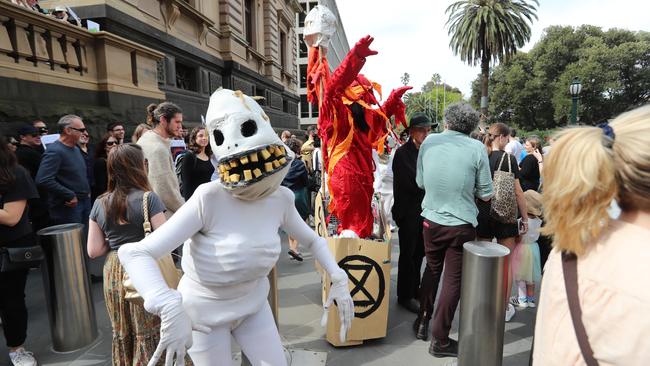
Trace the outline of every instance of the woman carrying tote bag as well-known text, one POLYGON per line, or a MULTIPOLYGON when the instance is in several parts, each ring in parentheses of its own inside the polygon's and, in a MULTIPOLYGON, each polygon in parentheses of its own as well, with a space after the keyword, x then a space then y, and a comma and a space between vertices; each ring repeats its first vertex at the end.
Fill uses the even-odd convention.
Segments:
POLYGON ((91 211, 89 223, 88 254, 92 258, 107 254, 103 275, 104 281, 104 294, 106 305, 113 329, 112 352, 113 365, 118 366, 145 365, 151 359, 159 341, 160 328, 160 318, 145 311, 141 303, 126 300, 127 290, 124 283, 126 273, 118 259, 117 250, 122 244, 142 240, 145 236, 144 222, 150 221, 151 228, 155 230, 165 222, 164 205, 158 196, 152 192, 147 178, 146 164, 142 150, 137 144, 123 144, 115 147, 109 156, 107 161, 108 177, 108 190, 95 201, 91 211), (148 199, 143 206, 143 198, 148 199), (148 213, 148 218, 143 217, 148 213))

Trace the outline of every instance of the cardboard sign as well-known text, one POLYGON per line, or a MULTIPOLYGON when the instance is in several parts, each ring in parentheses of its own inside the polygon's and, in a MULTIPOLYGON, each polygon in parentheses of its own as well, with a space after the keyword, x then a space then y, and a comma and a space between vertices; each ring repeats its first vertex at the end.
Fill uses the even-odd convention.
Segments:
MULTIPOLYGON (((368 240, 344 238, 327 238, 328 245, 340 267, 348 274, 350 293, 353 299, 355 315, 345 343, 341 343, 339 337, 340 323, 336 306, 332 306, 329 310, 326 339, 334 346, 346 346, 362 344, 363 340, 386 337, 387 329, 391 265, 390 258, 390 252, 386 250, 387 243, 368 240)), ((323 284, 323 294, 326 299, 331 283, 329 276, 325 274, 323 284)))

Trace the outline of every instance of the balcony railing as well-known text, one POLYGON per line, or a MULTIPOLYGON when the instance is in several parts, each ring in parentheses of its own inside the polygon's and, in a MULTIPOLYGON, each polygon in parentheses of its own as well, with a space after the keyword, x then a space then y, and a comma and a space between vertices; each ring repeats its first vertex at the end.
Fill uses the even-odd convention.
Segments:
POLYGON ((165 56, 159 52, 107 32, 91 32, 33 11, 0 0, 0 77, 15 78, 98 91, 107 91, 144 96, 163 100, 164 95, 158 87, 157 74, 157 62, 165 56))

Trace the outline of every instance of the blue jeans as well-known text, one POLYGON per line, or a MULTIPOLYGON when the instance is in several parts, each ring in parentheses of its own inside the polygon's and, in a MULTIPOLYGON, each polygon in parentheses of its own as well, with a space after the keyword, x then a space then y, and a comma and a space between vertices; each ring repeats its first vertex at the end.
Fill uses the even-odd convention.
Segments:
POLYGON ((80 198, 78 196, 78 202, 76 206, 71 208, 64 205, 59 206, 54 208, 50 207, 49 211, 50 215, 50 221, 52 225, 56 225, 72 223, 80 223, 86 225, 88 224, 89 216, 91 208, 91 202, 90 197, 80 198))

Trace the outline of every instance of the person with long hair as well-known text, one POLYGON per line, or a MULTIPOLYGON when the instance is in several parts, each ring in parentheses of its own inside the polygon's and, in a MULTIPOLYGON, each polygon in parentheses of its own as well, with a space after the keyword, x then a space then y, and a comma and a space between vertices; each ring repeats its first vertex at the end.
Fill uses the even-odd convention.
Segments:
MULTIPOLYGON (((477 234, 478 240, 491 241, 494 237, 499 244, 506 246, 512 254, 515 247, 517 236, 526 232, 528 223, 526 203, 520 181, 520 174, 516 158, 504 150, 509 141, 510 137, 510 130, 508 126, 502 123, 495 123, 490 126, 484 139, 484 143, 487 148, 491 173, 493 178, 496 171, 510 172, 514 173, 514 190, 513 194, 516 198, 517 207, 522 218, 522 229, 520 233, 517 223, 502 223, 490 214, 490 203, 478 199, 477 206, 479 208, 477 234)), ((506 280, 505 303, 507 304, 506 315, 506 321, 510 321, 515 312, 514 306, 509 303, 510 291, 512 284, 512 274, 510 268, 510 261, 506 260, 506 280)))
POLYGON ((214 172, 214 167, 210 159, 212 152, 209 143, 209 135, 207 129, 203 126, 196 127, 191 131, 189 139, 189 150, 184 154, 181 163, 181 184, 183 197, 187 202, 198 186, 204 183, 210 182, 211 177, 214 172))
POLYGON ((534 340, 533 365, 575 365, 579 364, 622 365, 646 365, 650 359, 650 295, 644 284, 650 276, 650 144, 650 104, 619 115, 609 124, 571 128, 561 131, 545 161, 543 202, 546 225, 541 231, 553 236, 553 249, 546 264, 539 302, 534 340), (607 212, 613 199, 623 210, 618 218, 613 220, 607 212), (579 329, 584 337, 575 335, 579 329))
POLYGON ((107 172, 107 159, 109 154, 119 143, 118 139, 110 134, 105 134, 96 147, 93 166, 94 185, 92 188, 92 199, 93 201, 107 190, 108 179, 107 172))
POLYGON ((142 123, 137 126, 134 131, 132 137, 132 143, 137 143, 137 142, 144 133, 152 129, 150 125, 142 123))
POLYGON ((519 165, 520 171, 520 182, 523 191, 531 190, 538 191, 540 186, 540 175, 543 165, 543 157, 541 149, 541 141, 538 136, 528 136, 524 145, 524 148, 527 154, 521 161, 519 165))
POLYGON ((145 311, 143 305, 126 301, 123 283, 125 272, 117 257, 117 249, 123 244, 142 240, 145 236, 143 226, 143 197, 145 192, 149 192, 148 205, 151 225, 154 231, 166 221, 164 214, 165 207, 159 197, 153 192, 147 178, 146 165, 142 149, 134 144, 117 145, 108 156, 107 164, 108 172, 108 189, 95 202, 90 213, 88 243, 87 249, 89 257, 94 258, 107 254, 103 271, 104 294, 106 306, 113 330, 112 345, 112 353, 113 365, 118 366, 145 365, 151 359, 158 343, 160 319, 156 316, 145 311))
MULTIPOLYGON (((7 141, 4 137, 0 136, 0 248, 21 247, 35 245, 36 239, 29 221, 27 201, 38 197, 36 187, 28 172, 18 164, 14 153, 9 149, 7 141)), ((2 321, 2 326, 11 361, 16 366, 36 366, 37 362, 32 353, 25 350, 24 345, 26 339, 28 314, 25 302, 25 288, 29 269, 10 271, 0 271, 0 317, 2 321)))

